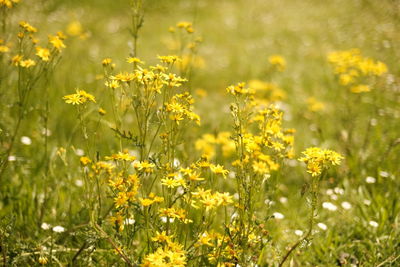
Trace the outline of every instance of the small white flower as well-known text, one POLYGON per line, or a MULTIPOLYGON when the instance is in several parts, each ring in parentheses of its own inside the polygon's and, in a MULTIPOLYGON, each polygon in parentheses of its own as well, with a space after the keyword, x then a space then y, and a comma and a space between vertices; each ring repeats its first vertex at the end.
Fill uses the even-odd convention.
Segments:
POLYGON ((237 193, 236 192, 233 196, 234 199, 238 200, 239 198, 239 194, 237 193))
POLYGON ((279 220, 284 218, 284 215, 278 212, 274 212, 276 213, 273 213, 274 218, 279 220))
POLYGON ((369 221, 369 225, 375 228, 376 228, 380 225, 375 221, 369 221))
POLYGON ((289 161, 288 159, 288 164, 290 167, 294 167, 298 166, 298 161, 294 159, 290 159, 289 161))
POLYGON ((371 200, 366 199, 362 202, 366 205, 369 206, 371 204, 371 200))
POLYGON ((348 210, 352 208, 352 206, 349 202, 345 201, 341 203, 342 208, 348 210))
POLYGON ((31 145, 32 143, 31 139, 30 138, 26 136, 22 136, 21 139, 21 143, 25 145, 31 145))
POLYGON ((303 235, 303 231, 301 230, 295 230, 294 233, 298 236, 302 236, 303 235))
POLYGON ((370 120, 371 127, 372 126, 376 126, 378 123, 377 119, 373 118, 370 120))
POLYGON ((51 227, 51 225, 44 222, 41 224, 41 228, 44 230, 49 230, 51 227))
POLYGON ((75 180, 75 185, 79 187, 82 187, 83 185, 83 181, 79 179, 75 180))
POLYGON ((127 218, 126 220, 125 218, 124 224, 129 225, 133 225, 135 222, 135 220, 131 218, 127 218))
POLYGON ((335 211, 337 210, 337 206, 333 204, 330 202, 323 202, 322 206, 323 208, 328 210, 331 211, 335 211))
POLYGON ((376 178, 369 176, 368 177, 367 176, 365 180, 366 182, 367 183, 372 184, 376 182, 376 178))
POLYGON ((288 202, 288 199, 286 197, 282 197, 278 200, 283 204, 284 204, 288 202))
POLYGON ((323 223, 318 223, 317 226, 322 230, 326 231, 327 229, 327 225, 323 223))
POLYGON ((44 128, 42 130, 42 135, 49 136, 51 136, 51 130, 44 128))
POLYGON ((344 193, 344 189, 337 187, 335 187, 334 190, 335 193, 341 195, 345 194, 344 193))
POLYGON ((380 171, 379 174, 381 177, 385 177, 385 178, 389 177, 389 173, 385 171, 380 171))
POLYGON ((335 194, 331 194, 333 195, 330 195, 330 198, 333 200, 337 200, 338 198, 339 197, 335 194))
POLYGON ((179 160, 180 159, 175 158, 173 162, 174 167, 179 167, 181 164, 179 160))
POLYGON ((182 187, 180 187, 177 189, 177 193, 180 195, 183 195, 185 191, 182 187))
MULTIPOLYGON (((163 223, 167 223, 167 217, 163 216, 162 218, 161 216, 161 220, 163 223)), ((169 222, 172 223, 174 222, 174 218, 169 218, 169 222)))
POLYGON ((84 155, 84 151, 83 150, 78 148, 78 149, 75 150, 75 154, 78 156, 83 156, 84 155))
POLYGON ((326 193, 327 195, 331 195, 335 192, 331 189, 327 189, 326 193))
POLYGON ((12 162, 15 161, 16 161, 16 156, 11 155, 8 157, 8 161, 12 162))
POLYGON ((57 233, 61 233, 65 231, 65 228, 61 226, 54 226, 52 230, 57 233))
POLYGON ((234 179, 236 177, 236 173, 234 171, 230 171, 228 175, 230 177, 228 178, 234 179))

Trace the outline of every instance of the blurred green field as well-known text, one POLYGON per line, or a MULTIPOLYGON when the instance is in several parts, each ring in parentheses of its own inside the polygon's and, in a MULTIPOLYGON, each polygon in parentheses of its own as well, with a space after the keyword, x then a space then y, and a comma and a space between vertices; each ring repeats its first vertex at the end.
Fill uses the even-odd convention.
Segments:
MULTIPOLYGON (((278 172, 272 174, 265 186, 265 203, 259 203, 261 215, 276 217, 265 221, 269 242, 264 251, 265 262, 259 262, 260 266, 277 266, 285 251, 307 231, 309 211, 308 198, 302 195, 302 188, 311 180, 303 165, 296 160, 307 147, 315 146, 333 149, 345 156, 344 161, 321 182, 315 232, 311 240, 300 245, 287 262, 286 266, 400 266, 400 206, 399 201, 400 107, 400 2, 392 0, 334 0, 330 1, 308 0, 158 0, 144 2, 144 23, 139 32, 137 56, 149 65, 158 64, 157 56, 171 54, 172 43, 167 29, 181 21, 192 21, 196 36, 201 36, 202 42, 198 47, 199 66, 192 71, 187 88, 195 97, 194 111, 201 116, 201 126, 188 129, 182 156, 189 162, 200 158, 201 151, 196 150, 195 141, 206 133, 216 134, 222 131, 233 131, 230 110, 232 99, 227 96, 225 88, 232 84, 254 80, 272 82, 282 89, 284 96, 277 104, 284 112, 284 128, 295 128, 295 158, 287 161, 278 172), (384 62, 389 72, 373 83, 371 93, 352 94, 339 84, 327 57, 329 52, 359 48, 363 55, 384 62), (268 72, 270 55, 280 55, 285 58, 287 66, 284 72, 268 72), (312 96, 325 107, 313 112, 308 101, 312 96)), ((7 16, 7 29, 0 37, 5 40, 15 38, 19 21, 24 20, 38 28, 37 38, 44 40, 61 29, 67 36, 66 47, 53 74, 32 91, 28 108, 11 155, 17 159, 10 162, 0 182, 0 261, 6 266, 39 266, 38 257, 44 253, 40 246, 51 247, 56 257, 46 264, 58 266, 126 266, 117 253, 107 252, 113 248, 90 225, 90 212, 84 200, 88 191, 82 184, 79 149, 86 150, 75 109, 63 101, 63 96, 70 94, 78 87, 96 96, 97 103, 86 110, 92 138, 90 142, 92 159, 98 159, 119 151, 121 145, 110 128, 113 124, 110 99, 104 85, 102 59, 112 58, 117 70, 130 69, 126 59, 132 50, 130 1, 78 0, 22 0, 7 16), (43 223, 62 226, 67 230, 60 234, 42 228, 43 223), (100 106, 108 111, 102 120, 96 113, 100 106), (20 142, 22 136, 28 136, 32 142, 28 145, 20 142), (47 139, 43 133, 46 127, 50 131, 47 139), (61 147, 66 149, 65 154, 59 152, 61 147)), ((15 124, 16 114, 11 102, 17 74, 1 72, 0 155, 4 156, 9 145, 7 129, 15 124)), ((215 162, 228 165, 231 161, 219 155, 215 162)), ((124 140, 121 147, 134 150, 132 143, 124 140)), ((133 119, 127 116, 125 131, 132 127, 133 119)), ((234 190, 232 185, 220 181, 219 186, 234 190)), ((194 261, 188 266, 207 266, 194 261)), ((1 58, 4 66, 9 65, 5 58, 1 58)))

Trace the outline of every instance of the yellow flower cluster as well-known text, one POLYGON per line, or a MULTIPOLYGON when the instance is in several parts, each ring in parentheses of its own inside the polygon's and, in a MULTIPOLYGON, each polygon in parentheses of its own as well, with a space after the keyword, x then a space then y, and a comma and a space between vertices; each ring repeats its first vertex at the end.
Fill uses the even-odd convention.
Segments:
POLYGON ((255 90, 250 88, 245 88, 246 84, 243 82, 241 83, 236 84, 238 85, 232 85, 226 88, 226 91, 230 94, 235 96, 246 95, 253 95, 255 92, 255 90))
POLYGON ((374 60, 373 58, 364 57, 359 49, 350 49, 352 50, 338 51, 332 52, 328 54, 328 60, 334 68, 335 74, 338 74, 339 83, 344 86, 348 86, 351 92, 356 93, 368 92, 372 89, 365 83, 368 77, 377 77, 381 76, 387 72, 388 70, 387 66, 383 62, 374 60))
POLYGON ((228 157, 232 155, 235 151, 235 142, 231 138, 232 133, 228 132, 219 132, 216 136, 211 134, 205 134, 200 138, 196 140, 195 145, 197 150, 201 151, 203 157, 210 159, 214 157, 216 153, 220 146, 220 148, 224 157, 228 157))
POLYGON ((285 100, 287 96, 285 91, 277 86, 276 84, 259 80, 251 80, 248 82, 248 86, 255 91, 255 95, 254 104, 257 105, 268 105, 274 102, 285 100))
POLYGON ((161 208, 158 210, 159 214, 160 217, 170 219, 176 219, 180 221, 185 224, 192 223, 193 221, 189 219, 187 219, 187 211, 184 209, 177 208, 179 209, 177 209, 173 207, 171 208, 161 208))
POLYGON ((197 188, 197 191, 192 192, 193 198, 195 198, 191 201, 191 205, 195 208, 199 208, 197 205, 197 200, 200 202, 207 212, 208 211, 214 209, 220 206, 225 206, 229 204, 233 203, 233 197, 227 192, 222 193, 218 192, 212 193, 211 190, 205 190, 202 188, 197 188))
POLYGON ((174 95, 168 103, 165 103, 165 110, 170 114, 169 118, 177 124, 179 125, 180 121, 182 121, 186 119, 190 121, 194 121, 196 124, 200 125, 200 116, 193 112, 193 106, 194 100, 192 96, 187 92, 186 92, 182 94, 178 94, 174 95))
MULTIPOLYGON (((181 21, 183 22, 178 22, 176 25, 177 28, 186 30, 188 34, 189 33, 193 33, 194 31, 193 26, 191 22, 181 21)), ((170 27, 170 31, 172 30, 170 27)))
POLYGON ((0 7, 3 7, 11 9, 12 8, 18 3, 21 1, 19 0, 0 0, 0 7))
MULTIPOLYGON (((58 35, 49 37, 49 43, 53 45, 57 49, 51 52, 49 48, 39 46, 35 46, 40 40, 36 39, 34 34, 39 30, 25 21, 18 22, 21 30, 18 34, 18 39, 19 37, 21 43, 25 40, 29 40, 24 36, 28 36, 30 40, 30 45, 35 45, 30 49, 20 50, 17 55, 13 56, 11 59, 11 65, 18 66, 24 68, 30 68, 35 66, 38 64, 34 59, 29 58, 31 53, 25 54, 21 54, 25 51, 36 51, 35 55, 39 57, 42 62, 49 62, 52 56, 56 55, 56 52, 60 52, 62 48, 66 48, 62 40, 62 32, 58 33, 58 35)), ((11 44, 3 45, 4 41, 0 39, 0 53, 6 53, 10 51, 11 44)))
POLYGON ((322 102, 318 100, 314 97, 310 97, 307 99, 308 109, 309 110, 313 112, 316 112, 321 111, 325 109, 325 104, 322 102))
POLYGON ((145 207, 149 206, 155 203, 160 203, 164 201, 164 198, 162 197, 157 196, 153 193, 150 193, 148 197, 149 198, 139 198, 141 205, 145 207))
POLYGON ((343 157, 338 153, 334 151, 327 149, 323 149, 316 147, 307 148, 302 154, 305 155, 298 160, 307 163, 307 172, 311 174, 313 177, 321 175, 323 170, 328 169, 330 165, 339 165, 343 157))
POLYGON ((64 96, 63 98, 67 104, 78 105, 87 103, 88 101, 96 103, 95 97, 92 95, 83 90, 77 89, 76 88, 76 92, 77 93, 64 96))
MULTIPOLYGON (((273 106, 268 107, 257 111, 250 121, 256 123, 258 127, 258 131, 256 135, 249 133, 245 133, 243 136, 243 143, 246 151, 250 154, 253 159, 267 163, 271 170, 278 170, 279 164, 275 163, 271 156, 275 156, 277 158, 292 158, 294 154, 293 148, 294 142, 294 129, 282 129, 282 120, 283 114, 280 110, 273 106)), ((260 164, 255 167, 253 163, 253 168, 258 168, 259 170, 260 164)))
POLYGON ((167 238, 167 243, 164 247, 160 247, 153 253, 146 255, 142 264, 140 265, 143 267, 182 267, 186 266, 187 261, 186 257, 186 253, 182 245, 171 241, 167 238))
POLYGON ((279 55, 273 55, 269 57, 268 60, 271 65, 279 71, 282 72, 285 70, 286 66, 286 62, 285 58, 279 55))

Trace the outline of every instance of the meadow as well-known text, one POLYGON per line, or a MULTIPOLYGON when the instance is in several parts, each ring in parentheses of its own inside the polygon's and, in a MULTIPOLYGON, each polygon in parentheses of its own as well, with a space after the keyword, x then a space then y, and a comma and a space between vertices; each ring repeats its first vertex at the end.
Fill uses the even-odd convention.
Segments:
POLYGON ((242 266, 400 266, 400 205, 398 200, 400 161, 400 2, 392 0, 219 0, 132 0, 128 1, 84 0, 0 0, 0 265, 5 266, 242 266))

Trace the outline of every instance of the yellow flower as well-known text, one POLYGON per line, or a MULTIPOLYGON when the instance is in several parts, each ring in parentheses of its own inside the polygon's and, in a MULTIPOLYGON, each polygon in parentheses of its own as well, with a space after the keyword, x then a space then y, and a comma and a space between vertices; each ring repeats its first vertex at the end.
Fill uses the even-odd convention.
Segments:
POLYGON ((364 85, 362 84, 360 85, 359 85, 351 87, 350 91, 353 93, 357 93, 370 92, 371 90, 369 86, 368 85, 364 85))
POLYGON ((146 161, 137 162, 133 164, 134 168, 140 170, 138 171, 143 171, 147 173, 150 173, 154 171, 155 164, 149 162, 145 160, 146 161))
POLYGON ((324 169, 328 169, 330 165, 339 165, 343 157, 341 155, 334 151, 326 149, 322 149, 317 147, 312 147, 307 149, 301 154, 305 155, 301 158, 299 158, 299 161, 304 161, 307 165, 307 172, 311 173, 313 177, 321 175, 324 169))
POLYGON ((44 265, 48 263, 48 260, 46 256, 40 255, 42 256, 39 256, 38 262, 39 264, 44 265))
POLYGON ((152 241, 159 242, 164 242, 169 243, 171 239, 174 236, 168 236, 166 233, 166 231, 162 231, 160 234, 157 230, 156 232, 156 236, 152 238, 152 241))
POLYGON ((128 57, 127 59, 127 63, 143 64, 145 64, 145 62, 144 62, 138 58, 134 57, 128 57))
POLYGON ((91 163, 91 160, 87 157, 82 157, 81 156, 80 161, 83 166, 89 165, 87 164, 91 163))
POLYGON ((19 23, 20 27, 21 27, 27 32, 32 33, 36 33, 37 31, 37 29, 28 23, 24 21, 22 21, 19 23))
POLYGON ((174 55, 169 55, 167 56, 158 56, 158 58, 162 63, 171 64, 175 63, 176 62, 180 62, 181 60, 178 56, 174 55))
POLYGON ((308 107, 309 110, 313 112, 317 112, 325 109, 325 104, 319 101, 314 97, 311 97, 307 99, 308 107))
POLYGON ((116 208, 122 207, 126 205, 128 200, 128 197, 126 193, 124 192, 119 192, 116 198, 114 198, 114 201, 116 208))
POLYGON ((277 70, 281 72, 285 70, 286 66, 286 62, 285 60, 282 56, 278 55, 273 55, 268 58, 269 63, 274 66, 277 70))
POLYGON ((49 61, 50 53, 49 49, 40 47, 41 46, 37 46, 36 49, 36 55, 42 59, 44 61, 49 61))
POLYGON ((211 171, 216 174, 222 174, 225 179, 226 177, 226 176, 229 172, 228 170, 224 169, 224 167, 223 166, 218 164, 218 165, 211 164, 210 167, 211 171))
POLYGON ((112 63, 112 59, 110 58, 106 58, 102 60, 102 64, 103 66, 107 66, 111 64, 112 63))
POLYGON ((181 186, 181 182, 177 179, 173 178, 175 177, 170 178, 172 177, 169 177, 161 179, 161 184, 168 187, 169 188, 174 188, 180 186, 181 186))
POLYGON ((118 152, 118 154, 113 154, 110 156, 106 156, 105 159, 108 160, 125 161, 133 161, 137 158, 136 157, 129 154, 128 153, 118 152))
POLYGON ((83 90, 76 89, 76 93, 74 94, 64 96, 63 98, 67 104, 77 105, 85 103, 88 101, 90 101, 96 103, 95 98, 94 96, 90 94, 83 90))
POLYGON ((140 201, 141 205, 145 207, 148 206, 152 205, 155 201, 151 199, 145 198, 147 199, 140 198, 140 201))
POLYGON ((67 25, 66 33, 71 36, 78 36, 82 34, 83 32, 83 28, 80 22, 76 20, 71 22, 67 25))
POLYGON ((0 45, 0 53, 6 53, 10 51, 8 50, 10 50, 8 46, 2 45, 0 45))
POLYGON ((55 36, 49 35, 49 41, 53 46, 55 48, 59 51, 60 51, 64 48, 66 47, 62 40, 59 36, 55 36))
POLYGON ((25 68, 29 68, 36 65, 36 62, 35 61, 31 59, 26 59, 28 60, 21 60, 19 64, 20 66, 25 68))

